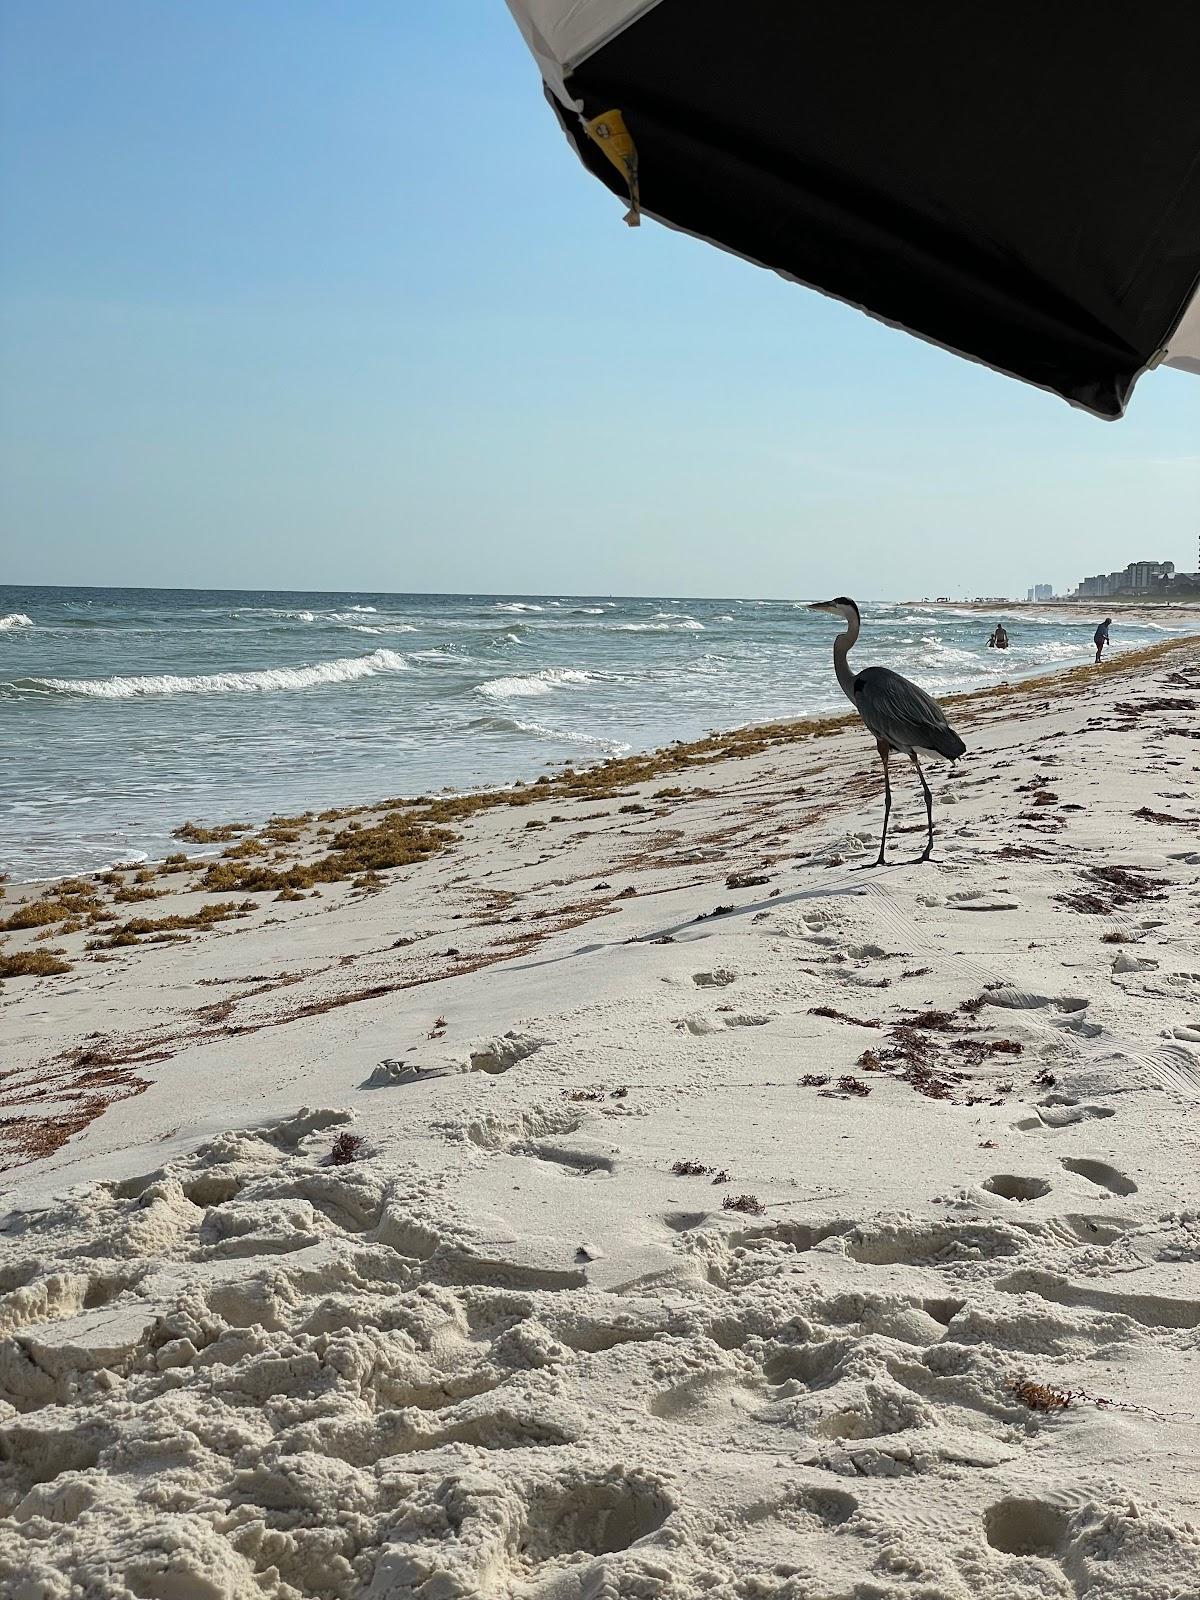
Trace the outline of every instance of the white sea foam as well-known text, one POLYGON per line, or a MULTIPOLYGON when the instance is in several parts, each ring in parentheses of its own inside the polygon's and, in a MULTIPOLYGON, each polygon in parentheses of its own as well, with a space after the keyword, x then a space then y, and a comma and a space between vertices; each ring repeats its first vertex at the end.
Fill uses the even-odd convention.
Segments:
POLYGON ((640 623, 639 622, 615 624, 614 631, 635 632, 705 631, 704 625, 695 619, 687 618, 677 621, 659 621, 640 623))
POLYGON ((550 694, 556 686, 591 682, 597 680, 598 675, 574 669, 548 668, 536 673, 520 676, 505 676, 490 680, 478 686, 478 693, 492 700, 532 697, 550 694))
POLYGON ((12 613, 0 617, 0 632, 14 629, 34 626, 32 619, 23 613, 12 613))
POLYGON ((402 655, 381 648, 364 657, 343 658, 309 665, 189 676, 155 675, 101 679, 80 679, 36 678, 29 681, 41 687, 61 693, 99 699, 117 699, 185 694, 257 693, 285 690, 296 690, 348 682, 385 673, 409 670, 409 664, 402 655))
POLYGON ((514 613, 541 613, 546 609, 541 605, 532 603, 512 602, 496 602, 493 609, 503 612, 514 613))
MULTIPOLYGON (((361 628, 368 626, 360 621, 361 616, 369 614, 377 614, 374 607, 354 607, 348 610, 326 612, 319 620, 346 624, 352 627, 361 628)), ((416 631, 411 625, 393 622, 389 622, 380 626, 380 631, 403 632, 416 631)))
POLYGON ((627 753, 631 748, 629 744, 575 730, 558 729, 536 722, 513 718, 508 720, 513 730, 534 737, 543 738, 600 749, 614 755, 627 753))

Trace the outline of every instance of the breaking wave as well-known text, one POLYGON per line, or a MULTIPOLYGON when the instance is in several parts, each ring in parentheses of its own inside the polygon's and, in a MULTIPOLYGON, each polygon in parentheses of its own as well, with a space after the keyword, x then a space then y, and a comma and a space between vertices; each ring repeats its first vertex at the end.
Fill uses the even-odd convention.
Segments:
POLYGON ((0 632, 14 629, 34 626, 32 619, 23 613, 12 613, 0 617, 0 632))
POLYGON ((580 684, 599 681, 601 675, 573 669, 548 668, 535 673, 521 676, 505 676, 486 681, 478 686, 477 692, 489 699, 499 700, 547 695, 557 686, 571 684, 580 684))
POLYGON ((681 620, 621 623, 615 625, 613 631, 641 633, 647 632, 704 631, 704 624, 694 619, 686 618, 681 620))
POLYGON ((555 727, 513 714, 506 714, 499 710, 474 718, 470 724, 471 729, 484 733, 516 734, 541 740, 586 747, 612 755, 628 753, 632 746, 622 740, 590 733, 579 729, 555 727))
POLYGON ((191 694, 259 693, 302 689, 348 682, 385 673, 409 670, 407 659, 391 650, 379 649, 366 656, 339 659, 303 666, 186 676, 168 674, 94 679, 33 678, 25 681, 31 686, 63 694, 92 698, 117 700, 139 697, 191 694))
POLYGON ((514 718, 510 722, 514 731, 530 736, 590 747, 615 755, 627 753, 631 748, 628 743, 587 733, 580 730, 560 729, 535 722, 514 718))

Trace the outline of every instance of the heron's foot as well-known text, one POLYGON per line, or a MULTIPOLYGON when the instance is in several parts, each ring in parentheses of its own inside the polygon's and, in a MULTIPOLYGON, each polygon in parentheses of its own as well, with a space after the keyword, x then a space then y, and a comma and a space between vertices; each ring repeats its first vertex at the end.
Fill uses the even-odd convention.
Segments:
POLYGON ((936 862, 932 852, 932 847, 928 847, 919 859, 918 857, 917 865, 932 861, 936 862))
POLYGON ((874 861, 868 861, 860 864, 855 870, 872 870, 875 868, 888 865, 882 852, 879 857, 874 861))

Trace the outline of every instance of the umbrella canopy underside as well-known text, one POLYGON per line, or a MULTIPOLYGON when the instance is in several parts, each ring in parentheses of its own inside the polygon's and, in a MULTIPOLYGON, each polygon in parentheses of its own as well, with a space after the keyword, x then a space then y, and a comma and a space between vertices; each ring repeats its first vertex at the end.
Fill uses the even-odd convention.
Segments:
POLYGON ((629 199, 627 178, 583 124, 617 110, 636 148, 638 201, 644 213, 847 302, 888 323, 1045 389, 1103 417, 1120 417, 1139 374, 1162 361, 1200 373, 1200 8, 1190 0, 1152 0, 1136 11, 1110 0, 1048 6, 1041 0, 972 7, 940 0, 903 8, 877 0, 842 0, 838 6, 745 0, 508 0, 542 71, 548 98, 585 166, 614 192, 629 199))

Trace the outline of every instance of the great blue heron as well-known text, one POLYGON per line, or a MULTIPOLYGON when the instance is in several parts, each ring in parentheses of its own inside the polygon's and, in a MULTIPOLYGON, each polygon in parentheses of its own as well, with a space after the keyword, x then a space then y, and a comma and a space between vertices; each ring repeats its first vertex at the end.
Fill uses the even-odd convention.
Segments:
POLYGON ((869 667, 857 673, 848 664, 848 653, 859 637, 861 622, 858 606, 851 598, 843 596, 808 607, 842 617, 849 626, 834 642, 834 667, 838 682, 875 738, 883 766, 885 785, 885 811, 879 855, 874 865, 885 865, 885 849, 891 794, 888 761, 892 751, 908 755, 918 774, 924 794, 928 826, 928 842, 920 861, 929 861, 933 848, 932 796, 919 761, 918 751, 934 752, 954 763, 967 747, 950 726, 939 705, 919 687, 887 667, 869 667))

